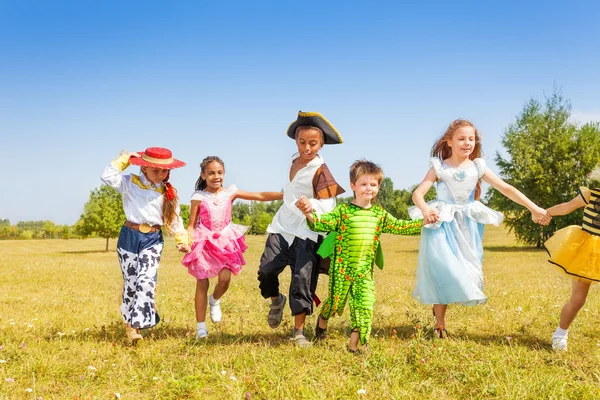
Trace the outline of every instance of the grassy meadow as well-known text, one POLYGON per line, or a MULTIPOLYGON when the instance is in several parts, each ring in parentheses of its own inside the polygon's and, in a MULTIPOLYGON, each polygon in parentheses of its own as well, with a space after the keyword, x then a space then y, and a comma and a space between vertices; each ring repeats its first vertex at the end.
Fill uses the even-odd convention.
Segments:
MULTIPOLYGON (((370 350, 357 356, 346 351, 349 323, 348 314, 330 320, 329 339, 308 349, 296 349, 291 342, 292 321, 288 308, 282 325, 274 331, 265 323, 269 303, 261 298, 255 274, 265 237, 249 236, 245 270, 235 278, 222 303, 224 321, 217 326, 208 321, 209 339, 196 342, 193 302, 195 281, 182 266, 172 240, 168 240, 159 272, 157 304, 162 320, 158 326, 143 333, 146 339, 135 347, 128 346, 118 310, 122 281, 115 250, 105 253, 102 239, 0 241, 0 399, 304 399, 519 398, 590 399, 600 397, 600 348, 599 299, 596 286, 591 289, 588 302, 570 330, 569 352, 557 354, 549 347, 561 307, 570 294, 570 280, 552 269, 543 251, 518 246, 503 228, 492 228, 486 230, 484 266, 488 303, 475 307, 450 306, 448 313, 449 340, 432 340, 432 309, 411 299, 419 239, 384 235, 385 269, 376 271, 377 299, 370 350)), ((319 296, 325 299, 327 277, 321 276, 319 296)), ((312 339, 316 317, 308 318, 307 334, 312 339)), ((289 269, 282 276, 282 289, 288 291, 289 269)))

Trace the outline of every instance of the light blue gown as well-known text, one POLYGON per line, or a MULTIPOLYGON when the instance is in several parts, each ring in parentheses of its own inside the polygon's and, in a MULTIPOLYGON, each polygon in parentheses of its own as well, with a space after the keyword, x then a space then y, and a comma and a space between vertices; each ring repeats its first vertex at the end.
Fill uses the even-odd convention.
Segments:
MULTIPOLYGON (((475 159, 473 164, 465 168, 450 167, 437 157, 430 159, 430 166, 434 168, 438 179, 437 188, 437 199, 429 203, 430 207, 436 207, 441 215, 437 223, 424 226, 420 243, 415 288, 412 294, 413 298, 424 304, 445 304, 460 303, 464 305, 475 305, 484 303, 487 299, 483 291, 482 248, 483 224, 492 224, 498 226, 503 220, 502 214, 487 207, 474 199, 475 186, 485 172, 486 166, 485 161, 480 158, 475 159)), ((417 207, 410 207, 409 212, 411 218, 416 219, 424 217, 417 207)))

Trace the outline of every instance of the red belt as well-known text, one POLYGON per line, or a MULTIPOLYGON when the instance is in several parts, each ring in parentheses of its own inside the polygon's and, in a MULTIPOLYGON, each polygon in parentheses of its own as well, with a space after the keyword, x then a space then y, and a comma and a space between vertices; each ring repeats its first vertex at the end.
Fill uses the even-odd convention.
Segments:
POLYGON ((130 229, 139 231, 143 233, 157 232, 161 229, 161 225, 156 225, 152 226, 147 224, 138 224, 128 221, 126 221, 124 225, 128 228, 130 229))

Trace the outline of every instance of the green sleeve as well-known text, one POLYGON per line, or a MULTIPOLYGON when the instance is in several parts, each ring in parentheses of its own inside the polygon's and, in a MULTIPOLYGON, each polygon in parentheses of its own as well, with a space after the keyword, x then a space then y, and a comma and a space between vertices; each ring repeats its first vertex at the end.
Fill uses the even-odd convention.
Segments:
POLYGON ((322 232, 326 232, 337 231, 339 226, 341 225, 341 215, 339 209, 339 205, 331 211, 331 212, 319 215, 314 212, 313 213, 314 224, 307 220, 307 224, 310 229, 314 231, 322 232))
POLYGON ((399 235, 412 236, 420 235, 422 226, 422 219, 414 220, 405 220, 397 219, 388 212, 384 210, 384 216, 382 230, 383 233, 387 233, 399 235))

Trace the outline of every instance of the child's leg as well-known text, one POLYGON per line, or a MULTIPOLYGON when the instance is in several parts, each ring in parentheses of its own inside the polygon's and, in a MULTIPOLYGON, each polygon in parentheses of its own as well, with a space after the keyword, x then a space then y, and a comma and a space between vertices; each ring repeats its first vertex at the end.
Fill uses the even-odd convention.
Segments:
POLYGON ((573 280, 571 298, 564 306, 561 311, 559 327, 564 330, 567 330, 575 318, 578 312, 584 305, 590 288, 590 284, 579 280, 573 280))
POLYGON ((281 234, 269 234, 266 241, 263 253, 261 257, 258 273, 259 287, 262 295, 265 299, 270 297, 273 300, 279 300, 280 296, 278 276, 290 262, 289 255, 289 246, 281 234))
POLYGON ((435 329, 445 329, 446 325, 445 320, 445 316, 447 308, 447 305, 443 304, 434 304, 433 309, 433 311, 435 319, 435 329))
POLYGON ((131 318, 131 328, 144 329, 155 326, 160 320, 155 304, 155 294, 160 256, 162 252, 163 245, 162 241, 145 248, 139 252, 137 264, 137 279, 135 285, 135 293, 134 297, 131 318))
POLYGON ((231 276, 231 272, 229 269, 223 268, 220 272, 218 276, 218 282, 214 290, 209 299, 210 313, 210 317, 213 323, 220 322, 222 318, 222 314, 220 306, 220 299, 228 289, 230 284, 231 276))
POLYGON ((207 300, 207 296, 209 285, 209 279, 198 279, 197 282, 195 296, 195 309, 197 322, 205 322, 206 318, 207 300))
POLYGON ((349 294, 349 304, 352 326, 353 330, 351 336, 349 348, 352 351, 356 349, 357 342, 353 336, 356 333, 362 345, 367 344, 370 336, 372 325, 373 310, 375 299, 374 281, 372 279, 372 274, 366 274, 361 278, 354 281, 350 287, 349 294))
POLYGON ((350 340, 349 344, 348 349, 351 352, 356 352, 358 349, 358 344, 360 336, 359 334, 359 330, 357 329, 353 329, 350 336, 350 340))
POLYGON ((229 269, 223 268, 220 272, 218 276, 218 281, 213 292, 212 296, 214 300, 219 300, 225 293, 228 289, 230 285, 231 276, 231 272, 229 269))
POLYGON ((195 297, 195 308, 197 323, 197 328, 196 339, 203 339, 207 337, 208 333, 205 320, 206 319, 207 297, 208 290, 209 286, 209 279, 198 279, 197 281, 195 297))
POLYGON ((572 292, 570 300, 564 305, 561 312, 559 326, 554 333, 552 337, 552 347, 554 350, 565 351, 567 350, 568 328, 575 318, 578 312, 583 306, 586 300, 590 285, 589 283, 578 280, 573 280, 572 287, 572 292))

